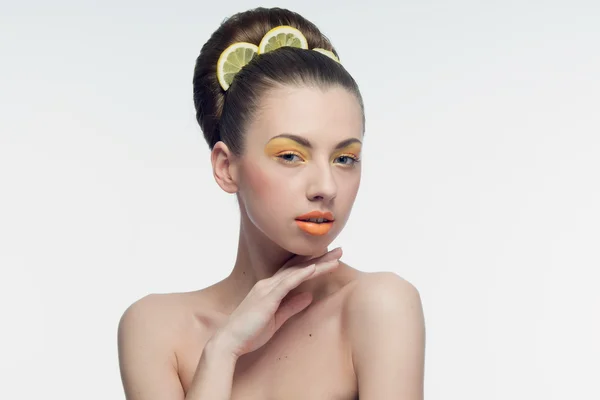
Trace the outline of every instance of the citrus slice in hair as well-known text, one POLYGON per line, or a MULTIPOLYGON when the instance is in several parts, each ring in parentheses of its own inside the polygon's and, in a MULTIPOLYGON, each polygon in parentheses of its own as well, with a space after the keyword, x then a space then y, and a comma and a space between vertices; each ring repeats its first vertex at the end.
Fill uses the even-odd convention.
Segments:
POLYGON ((245 42, 236 42, 225 49, 220 56, 217 63, 217 77, 220 84, 224 90, 228 89, 235 75, 258 54, 258 47, 253 44, 245 42))
POLYGON ((259 54, 266 53, 285 46, 295 47, 304 49, 308 49, 308 45, 307 40, 303 34, 296 28, 289 26, 279 26, 268 31, 262 39, 259 45, 259 54))
POLYGON ((323 54, 334 60, 339 63, 340 61, 338 57, 331 51, 321 48, 314 48, 313 50, 323 54))

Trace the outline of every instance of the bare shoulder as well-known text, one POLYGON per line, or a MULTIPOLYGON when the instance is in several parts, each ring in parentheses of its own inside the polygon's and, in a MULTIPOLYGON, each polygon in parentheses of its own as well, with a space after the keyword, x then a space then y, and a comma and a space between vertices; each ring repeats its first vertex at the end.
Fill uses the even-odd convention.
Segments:
POLYGON ((361 274, 353 283, 344 304, 343 313, 344 327, 351 344, 356 351, 358 347, 368 347, 369 342, 377 339, 381 335, 375 333, 379 328, 397 332, 407 329, 418 330, 423 328, 424 320, 420 293, 412 283, 393 272, 386 271, 361 274))
POLYGON ((125 330, 135 331, 143 329, 144 335, 154 337, 156 341, 165 346, 174 345, 174 341, 190 331, 209 327, 212 320, 210 311, 204 290, 193 292, 149 294, 136 301, 125 310, 119 322, 119 333, 125 330))
POLYGON ((354 314, 365 307, 388 307, 398 305, 398 303, 411 302, 421 298, 418 290, 412 283, 393 272, 389 271, 382 271, 380 272, 362 273, 354 282, 346 303, 345 312, 348 314, 354 314))
POLYGON ((171 317, 171 311, 179 311, 178 302, 175 298, 174 294, 149 294, 133 302, 130 306, 126 308, 120 320, 120 325, 126 325, 134 323, 138 323, 143 320, 146 325, 160 325, 156 322, 164 322, 163 319, 171 317))
POLYGON ((182 399, 184 391, 179 379, 177 349, 190 333, 203 332, 203 318, 197 316, 196 310, 203 308, 196 306, 198 296, 191 292, 187 293, 151 294, 136 301, 125 310, 120 319, 118 327, 118 351, 121 376, 127 399, 146 399, 163 398, 182 399))
POLYGON ((145 352, 149 350, 161 357, 163 361, 168 363, 176 368, 177 362, 174 350, 176 338, 185 323, 186 307, 181 294, 149 294, 132 303, 121 316, 118 327, 118 336, 119 356, 121 360, 125 360, 136 357, 135 353, 145 348, 145 352))
POLYGON ((133 329, 139 326, 143 326, 148 333, 170 329, 171 323, 176 322, 179 317, 185 312, 182 308, 183 303, 180 293, 171 293, 169 294, 149 294, 135 301, 124 311, 119 322, 119 331, 133 329))
POLYGON ((354 284, 344 306, 344 322, 354 370, 360 390, 360 398, 401 398, 422 399, 423 388, 425 338, 425 325, 420 293, 412 283, 392 272, 376 272, 362 275, 354 284))

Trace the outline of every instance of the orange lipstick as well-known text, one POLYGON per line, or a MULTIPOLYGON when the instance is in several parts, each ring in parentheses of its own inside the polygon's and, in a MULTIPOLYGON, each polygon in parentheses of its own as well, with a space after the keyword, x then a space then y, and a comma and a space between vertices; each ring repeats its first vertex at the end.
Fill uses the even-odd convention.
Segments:
POLYGON ((330 212, 313 211, 306 214, 296 217, 296 223, 299 228, 305 232, 314 236, 321 236, 327 234, 333 225, 334 219, 333 214, 330 212))

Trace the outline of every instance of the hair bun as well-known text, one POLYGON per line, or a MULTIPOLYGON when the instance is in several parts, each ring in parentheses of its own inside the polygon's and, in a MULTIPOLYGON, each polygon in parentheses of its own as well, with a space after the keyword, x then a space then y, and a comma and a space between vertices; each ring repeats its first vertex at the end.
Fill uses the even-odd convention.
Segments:
POLYGON ((275 27, 282 25, 288 25, 300 30, 307 40, 310 49, 317 48, 326 50, 337 56, 329 40, 319 30, 314 24, 295 12, 280 8, 265 8, 261 7, 238 13, 224 20, 220 26, 203 46, 196 61, 193 80, 193 95, 196 112, 196 118, 211 150, 215 143, 222 139, 219 133, 219 125, 223 112, 226 95, 217 78, 216 68, 219 57, 224 50, 235 42, 246 42, 258 45, 265 34, 275 27))

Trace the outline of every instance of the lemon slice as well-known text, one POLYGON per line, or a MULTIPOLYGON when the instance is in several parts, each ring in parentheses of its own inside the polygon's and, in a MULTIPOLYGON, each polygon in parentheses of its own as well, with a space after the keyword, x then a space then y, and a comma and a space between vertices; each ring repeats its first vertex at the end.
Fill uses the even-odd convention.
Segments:
POLYGON ((297 29, 290 26, 279 26, 268 31, 262 39, 259 45, 259 54, 266 53, 285 46, 295 47, 304 49, 308 49, 308 45, 307 40, 303 34, 297 29))
POLYGON ((258 47, 253 44, 245 42, 237 42, 226 48, 221 54, 217 63, 217 77, 220 84, 224 90, 228 89, 235 75, 258 54, 258 47))
POLYGON ((338 57, 331 51, 321 48, 314 48, 313 50, 323 54, 334 60, 339 63, 340 61, 338 57))

